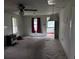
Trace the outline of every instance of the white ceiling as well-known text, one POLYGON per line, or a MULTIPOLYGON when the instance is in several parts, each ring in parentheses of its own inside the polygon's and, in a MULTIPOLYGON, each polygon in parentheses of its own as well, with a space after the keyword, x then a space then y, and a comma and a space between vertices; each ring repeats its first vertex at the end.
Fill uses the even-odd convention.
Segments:
MULTIPOLYGON (((38 10, 38 11, 35 12, 31 11, 25 11, 24 14, 27 15, 48 15, 53 14, 53 6, 49 6, 47 2, 47 0, 4 0, 4 7, 5 11, 11 12, 12 13, 19 14, 19 9, 18 11, 17 5, 20 3, 25 4, 23 5, 27 8, 34 8, 38 10)), ((70 0, 55 0, 55 4, 56 3, 54 7, 54 13, 58 13, 60 9, 64 7, 69 1, 70 0)))

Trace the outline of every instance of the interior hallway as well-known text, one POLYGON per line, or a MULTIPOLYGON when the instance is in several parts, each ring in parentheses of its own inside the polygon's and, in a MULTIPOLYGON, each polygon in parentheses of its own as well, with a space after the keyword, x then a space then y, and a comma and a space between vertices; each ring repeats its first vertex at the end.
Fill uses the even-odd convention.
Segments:
POLYGON ((11 46, 5 49, 5 54, 4 52, 5 56, 4 54, 5 58, 6 59, 67 59, 67 58, 61 45, 59 41, 60 40, 55 40, 54 38, 54 40, 50 38, 44 37, 24 37, 24 40, 20 40, 16 42, 18 42, 15 46, 11 46))
MULTIPOLYGON (((4 58, 7 59, 66 59, 68 58, 69 59, 75 59, 75 0, 5 0, 4 3, 5 4, 4 7, 4 49, 7 45, 8 47, 9 45, 10 47, 9 47, 5 49, 4 54, 5 54, 4 58), (59 41, 51 38, 44 37, 45 36, 47 36, 47 23, 47 18, 51 18, 48 21, 55 21, 55 38, 58 39, 59 39, 59 41), (15 38, 20 37, 18 36, 23 37, 25 36, 24 40, 21 40, 17 42, 18 44, 14 45, 16 46, 10 46, 11 44, 15 43, 18 40, 15 38), (38 32, 34 31, 34 26, 32 25, 36 25, 34 23, 34 19, 37 19, 37 31, 38 32), (32 37, 25 37, 27 36, 31 36, 32 37), (65 55, 66 53, 67 57, 67 58, 66 57, 65 55), (33 34, 35 37, 32 36, 33 34), (65 54, 64 55, 64 51, 65 51, 65 54), (37 34, 35 33, 39 33, 39 34, 37 34), (40 36, 39 35, 40 33, 40 36)), ((53 35, 48 35, 50 37, 50 36, 53 37, 53 35)), ((54 31, 52 30, 51 30, 52 32, 54 31)), ((49 27, 51 28, 50 25, 49 27)))

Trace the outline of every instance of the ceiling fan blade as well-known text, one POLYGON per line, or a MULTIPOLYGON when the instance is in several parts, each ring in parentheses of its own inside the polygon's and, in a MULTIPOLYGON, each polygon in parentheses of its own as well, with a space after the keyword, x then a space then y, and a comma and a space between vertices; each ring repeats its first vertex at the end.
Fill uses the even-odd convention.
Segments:
POLYGON ((24 9, 24 11, 37 11, 37 9, 24 9))

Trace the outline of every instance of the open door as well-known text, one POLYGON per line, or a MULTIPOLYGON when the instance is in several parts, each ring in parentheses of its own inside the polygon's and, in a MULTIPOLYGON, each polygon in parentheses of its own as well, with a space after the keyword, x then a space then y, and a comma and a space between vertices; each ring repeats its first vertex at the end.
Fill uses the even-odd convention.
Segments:
POLYGON ((59 20, 56 20, 55 23, 55 39, 59 39, 59 20))
POLYGON ((55 21, 49 21, 47 18, 47 37, 52 38, 54 39, 55 37, 55 21))

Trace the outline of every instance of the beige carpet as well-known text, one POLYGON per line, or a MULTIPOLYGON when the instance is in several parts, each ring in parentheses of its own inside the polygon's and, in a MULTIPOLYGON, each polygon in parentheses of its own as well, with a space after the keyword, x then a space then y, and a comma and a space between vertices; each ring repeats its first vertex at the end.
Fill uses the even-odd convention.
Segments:
POLYGON ((20 40, 17 42, 19 43, 14 46, 7 47, 4 51, 4 59, 67 59, 67 58, 64 52, 62 47, 61 46, 60 42, 58 40, 54 40, 50 38, 40 37, 25 37, 24 40, 20 40))

